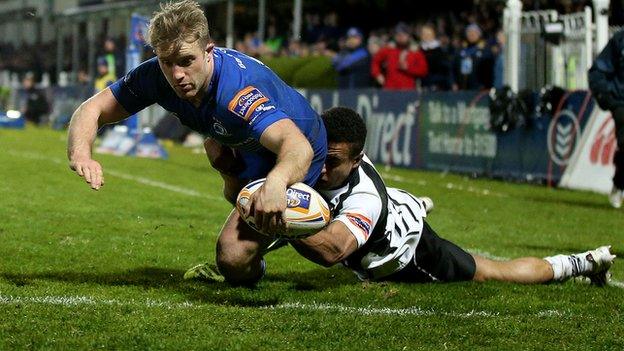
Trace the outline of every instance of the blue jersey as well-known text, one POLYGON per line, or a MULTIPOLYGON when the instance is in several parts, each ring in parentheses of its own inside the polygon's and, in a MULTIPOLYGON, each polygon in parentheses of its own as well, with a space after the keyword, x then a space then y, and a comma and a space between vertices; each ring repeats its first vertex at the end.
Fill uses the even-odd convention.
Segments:
POLYGON ((244 168, 237 176, 241 179, 255 179, 265 177, 275 164, 276 155, 262 146, 259 142, 261 136, 268 126, 282 119, 288 118, 296 124, 311 144, 314 154, 311 166, 304 180, 307 184, 313 186, 320 175, 324 163, 327 150, 326 132, 323 122, 304 97, 286 84, 266 66, 257 60, 233 50, 218 48, 213 51, 214 61, 214 69, 207 93, 204 97, 200 106, 196 107, 189 101, 179 98, 168 83, 159 66, 157 58, 153 58, 144 62, 110 87, 114 96, 127 112, 133 114, 152 104, 157 103, 180 119, 181 123, 198 132, 211 137, 223 144, 239 150, 245 163, 244 168))

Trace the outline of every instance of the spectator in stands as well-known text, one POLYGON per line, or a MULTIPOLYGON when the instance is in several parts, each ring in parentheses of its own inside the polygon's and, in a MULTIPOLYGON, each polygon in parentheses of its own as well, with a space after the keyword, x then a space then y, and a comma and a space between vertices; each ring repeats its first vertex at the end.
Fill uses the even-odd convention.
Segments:
POLYGON ((327 43, 328 47, 333 49, 337 52, 337 43, 339 39, 343 32, 338 25, 338 16, 336 12, 331 12, 326 14, 323 20, 323 26, 320 32, 320 37, 316 40, 323 40, 327 43))
POLYGON ((43 122, 43 118, 49 111, 49 104, 44 92, 35 86, 34 75, 31 73, 27 73, 23 80, 24 100, 22 105, 21 112, 25 119, 37 125, 41 124, 43 122))
POLYGON ((95 93, 103 90, 110 85, 114 83, 118 78, 110 71, 110 67, 106 59, 107 58, 102 57, 97 60, 97 69, 98 75, 94 82, 95 93))
POLYGON ((617 150, 614 155, 613 162, 615 167, 615 171, 612 190, 609 196, 609 201, 614 208, 620 208, 624 198, 624 62, 624 31, 619 31, 611 38, 605 47, 595 60, 589 71, 588 79, 591 92, 602 109, 610 111, 615 124, 615 135, 617 143, 617 150))
POLYGON ((367 49, 371 57, 375 55, 384 46, 383 43, 383 39, 379 36, 375 34, 371 33, 371 34, 368 39, 367 44, 367 49))
POLYGON ((288 43, 288 48, 287 46, 286 54, 287 56, 296 57, 301 57, 308 56, 310 52, 308 47, 298 40, 290 40, 288 43))
MULTIPOLYGON (((97 62, 97 73, 98 75, 94 81, 94 94, 105 89, 116 81, 117 77, 109 70, 109 65, 107 61, 104 57, 100 57, 97 62)), ((98 131, 96 135, 100 136, 104 135, 108 130, 112 130, 115 124, 110 124, 102 126, 98 131)))
POLYGON ((493 69, 493 58, 491 50, 482 39, 482 32, 479 26, 475 24, 469 24, 465 30, 465 37, 466 41, 463 44, 461 49, 456 56, 454 65, 455 83, 454 89, 471 90, 475 90, 488 89, 492 87, 493 69))
POLYGON ((395 42, 379 50, 372 59, 371 70, 371 74, 384 89, 415 89, 417 86, 416 79, 426 76, 428 71, 427 63, 424 54, 411 46, 411 35, 409 27, 403 23, 399 23, 396 27, 394 37, 395 42))
POLYGON ((505 56, 504 52, 505 48, 506 38, 505 34, 503 30, 499 30, 496 34, 496 44, 492 48, 492 52, 494 56, 493 86, 498 89, 503 87, 504 83, 504 70, 505 56))
POLYGON ((110 38, 107 38, 104 43, 104 54, 103 56, 108 64, 108 70, 114 77, 118 78, 124 75, 125 71, 125 62, 122 53, 116 48, 116 44, 114 40, 110 38))
POLYGON ((370 68, 371 60, 369 53, 364 45, 363 34, 358 28, 352 27, 347 32, 347 36, 344 49, 337 55, 333 58, 332 63, 338 75, 338 87, 342 89, 365 88, 371 86, 370 68))
POLYGON ((420 47, 427 61, 428 73, 421 81, 423 89, 433 91, 445 90, 450 90, 452 85, 452 77, 451 73, 452 65, 452 59, 447 50, 444 49, 437 38, 435 30, 432 25, 427 24, 422 26, 420 30, 420 47))
POLYGON ((261 40, 257 37, 255 33, 251 32, 247 32, 244 36, 242 40, 237 40, 234 45, 234 49, 238 51, 257 58, 261 56, 264 50, 264 46, 261 40))
POLYGON ((304 19, 304 27, 303 40, 308 43, 314 43, 320 40, 321 32, 322 28, 320 24, 320 15, 317 13, 306 13, 304 19))
POLYGON ((332 57, 336 56, 336 52, 329 48, 327 42, 323 40, 320 40, 315 43, 314 43, 310 49, 310 54, 313 56, 321 56, 332 57))
POLYGON ((88 73, 85 69, 80 69, 78 72, 76 86, 79 92, 79 100, 84 101, 90 97, 95 93, 94 89, 95 85, 88 73))
MULTIPOLYGON (((274 23, 270 23, 267 27, 267 38, 265 41, 263 50, 266 54, 271 55, 276 55, 280 54, 280 53, 285 41, 284 37, 278 34, 276 25, 274 23)), ((276 19, 272 18, 269 22, 272 22, 276 19)))

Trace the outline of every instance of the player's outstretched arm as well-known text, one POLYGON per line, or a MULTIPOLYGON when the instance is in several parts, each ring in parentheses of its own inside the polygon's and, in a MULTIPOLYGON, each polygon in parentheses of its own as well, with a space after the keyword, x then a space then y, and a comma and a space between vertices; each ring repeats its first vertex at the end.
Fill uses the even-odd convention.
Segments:
POLYGON ((313 262, 328 267, 332 266, 344 260, 355 251, 358 247, 357 241, 345 224, 340 221, 334 221, 325 228, 316 234, 303 239, 295 240, 290 241, 291 245, 303 256, 313 262))
POLYGON ((262 226, 262 231, 266 233, 278 233, 283 230, 284 223, 282 216, 286 208, 286 187, 304 179, 307 173, 314 155, 311 145, 292 120, 288 119, 282 119, 270 125, 263 133, 260 139, 262 145, 277 155, 276 164, 267 176, 264 184, 261 189, 253 194, 246 209, 247 213, 253 213, 256 223, 262 226))
POLYGON ((91 158, 92 152, 92 146, 95 139, 98 128, 106 124, 117 122, 125 118, 129 115, 117 101, 109 88, 107 88, 98 93, 80 105, 73 115, 69 126, 67 154, 70 163, 70 167, 90 185, 92 189, 97 190, 104 184, 104 180, 101 165, 96 161, 91 158))

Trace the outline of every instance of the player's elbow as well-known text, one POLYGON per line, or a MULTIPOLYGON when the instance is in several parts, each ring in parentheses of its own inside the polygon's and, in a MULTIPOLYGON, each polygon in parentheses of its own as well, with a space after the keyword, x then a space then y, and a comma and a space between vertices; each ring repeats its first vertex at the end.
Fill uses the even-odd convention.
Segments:
POLYGON ((313 239, 305 238, 307 239, 295 240, 290 242, 297 252, 309 260, 319 265, 326 267, 330 267, 342 261, 344 256, 342 254, 331 249, 322 244, 319 245, 317 242, 309 241, 313 239))
POLYGON ((349 249, 349 245, 345 243, 344 247, 336 247, 331 250, 327 250, 321 253, 320 258, 321 262, 319 262, 322 266, 326 267, 330 267, 342 262, 351 254, 352 250, 349 249))
POLYGON ((314 156, 314 152, 310 143, 306 138, 306 142, 301 143, 302 145, 302 156, 307 164, 311 164, 312 161, 314 156))
POLYGON ((70 123, 70 127, 77 124, 84 124, 95 125, 99 128, 105 124, 100 117, 102 113, 102 109, 96 100, 92 97, 81 104, 75 111, 73 115, 70 123))
POLYGON ((307 170, 311 163, 314 157, 314 151, 308 139, 307 139, 302 134, 300 138, 293 138, 289 145, 284 145, 283 148, 286 153, 284 158, 287 158, 293 160, 300 167, 307 170))
POLYGON ((319 264, 323 266, 328 268, 333 266, 341 262, 343 259, 341 255, 337 255, 332 253, 333 254, 329 254, 321 255, 321 256, 317 262, 319 264))

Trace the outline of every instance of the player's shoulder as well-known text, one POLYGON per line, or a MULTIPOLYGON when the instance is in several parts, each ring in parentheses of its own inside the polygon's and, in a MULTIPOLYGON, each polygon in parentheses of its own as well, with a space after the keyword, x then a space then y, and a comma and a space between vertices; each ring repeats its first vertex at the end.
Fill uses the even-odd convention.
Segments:
POLYGON ((219 48, 215 48, 216 59, 220 60, 219 77, 217 92, 217 103, 220 108, 228 111, 245 118, 256 108, 265 102, 269 101, 265 87, 265 82, 266 78, 265 73, 260 66, 263 64, 256 60, 234 50, 219 48))
POLYGON ((360 165, 358 170, 359 174, 359 182, 354 188, 354 193, 365 193, 370 194, 380 199, 385 192, 385 186, 381 178, 376 171, 372 172, 375 168, 371 168, 369 164, 364 163, 360 165))
POLYGON ((131 83, 139 84, 147 88, 158 89, 164 86, 165 88, 169 86, 160 68, 157 57, 153 57, 143 62, 136 67, 129 71, 129 73, 124 76, 123 80, 127 83, 131 83))
POLYGON ((131 71, 140 72, 137 78, 157 78, 162 76, 162 72, 158 63, 157 57, 153 57, 143 62, 131 71))
POLYGON ((256 59, 239 52, 235 50, 222 48, 215 48, 214 54, 220 61, 221 66, 220 69, 221 73, 220 82, 224 88, 236 88, 242 85, 254 83, 258 84, 261 83, 262 74, 266 72, 267 68, 263 63, 256 59))
POLYGON ((365 154, 360 164, 349 179, 350 196, 361 194, 366 194, 378 199, 380 202, 385 193, 385 185, 379 174, 372 163, 365 154))

